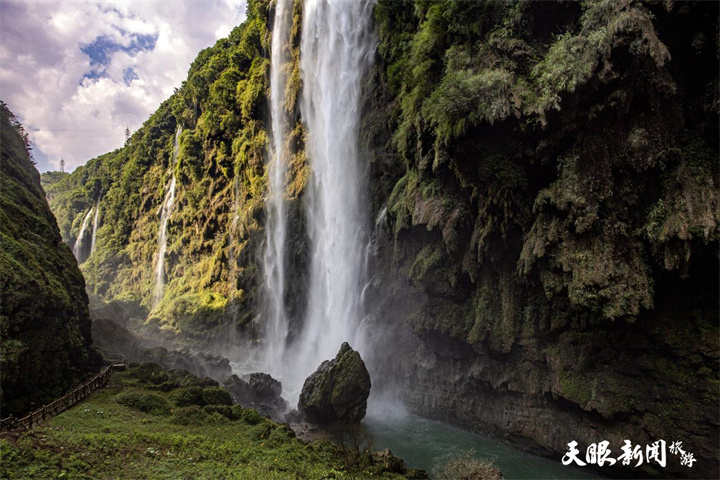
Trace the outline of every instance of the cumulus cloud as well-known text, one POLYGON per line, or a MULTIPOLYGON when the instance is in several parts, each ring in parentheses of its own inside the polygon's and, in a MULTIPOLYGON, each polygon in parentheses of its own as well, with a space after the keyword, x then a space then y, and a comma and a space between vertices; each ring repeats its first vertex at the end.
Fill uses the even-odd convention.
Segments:
POLYGON ((245 0, 172 1, 40 2, 10 2, 0 0, 0 96, 23 123, 34 146, 34 155, 40 171, 58 170, 61 157, 66 160, 66 171, 70 171, 94 157, 122 146, 125 128, 135 131, 185 78, 190 64, 199 51, 225 36, 245 19, 245 0))

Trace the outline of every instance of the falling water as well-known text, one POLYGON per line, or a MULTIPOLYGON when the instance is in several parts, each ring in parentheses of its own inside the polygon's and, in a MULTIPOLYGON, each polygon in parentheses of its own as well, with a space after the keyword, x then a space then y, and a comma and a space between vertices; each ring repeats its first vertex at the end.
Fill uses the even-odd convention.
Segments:
POLYGON ((85 235, 86 228, 90 217, 93 212, 92 207, 87 213, 84 218, 77 238, 73 248, 73 252, 79 264, 80 263, 85 260, 82 257, 81 259, 83 242, 85 235))
POLYGON ((179 125, 175 137, 173 152, 170 167, 172 173, 171 180, 167 188, 163 203, 161 210, 159 235, 158 238, 158 253, 157 262, 155 270, 155 282, 153 302, 153 308, 155 308, 164 295, 165 279, 165 255, 167 247, 167 226, 170 215, 171 215, 175 197, 176 179, 174 173, 174 166, 177 159, 179 148, 179 140, 182 129, 179 125))
POLYGON ((271 159, 268 166, 269 192, 267 204, 267 218, 265 246, 263 260, 266 330, 265 369, 275 375, 282 376, 281 367, 288 334, 288 321, 285 303, 285 281, 287 220, 284 193, 286 185, 287 153, 285 146, 287 129, 287 116, 284 106, 284 95, 287 78, 285 67, 288 61, 289 29, 291 23, 292 7, 292 0, 277 0, 272 39, 271 87, 270 93, 272 122, 272 134, 271 159))
POLYGON ((316 368, 321 361, 335 356, 343 340, 356 346, 358 324, 363 315, 361 294, 364 283, 364 258, 369 220, 366 205, 366 174, 358 153, 358 134, 362 83, 373 61, 375 45, 371 27, 373 1, 327 0, 306 0, 304 6, 303 38, 301 45, 301 67, 304 84, 302 115, 309 134, 306 145, 312 172, 307 199, 308 230, 312 251, 307 315, 295 358, 298 372, 293 377, 303 379, 316 368))
POLYGON ((100 211, 99 204, 100 199, 98 198, 95 208, 95 213, 93 221, 93 227, 91 241, 91 248, 90 255, 94 252, 96 244, 96 236, 98 224, 99 212, 100 211))

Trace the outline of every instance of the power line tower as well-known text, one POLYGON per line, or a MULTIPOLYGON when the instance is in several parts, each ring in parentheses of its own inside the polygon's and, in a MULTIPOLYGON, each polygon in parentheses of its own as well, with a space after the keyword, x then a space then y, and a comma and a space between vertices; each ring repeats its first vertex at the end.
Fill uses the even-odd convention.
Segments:
POLYGON ((124 134, 125 134, 126 142, 127 143, 130 137, 130 131, 128 127, 126 127, 124 134))
POLYGON ((64 172, 65 163, 64 159, 61 158, 60 163, 60 172, 64 172))

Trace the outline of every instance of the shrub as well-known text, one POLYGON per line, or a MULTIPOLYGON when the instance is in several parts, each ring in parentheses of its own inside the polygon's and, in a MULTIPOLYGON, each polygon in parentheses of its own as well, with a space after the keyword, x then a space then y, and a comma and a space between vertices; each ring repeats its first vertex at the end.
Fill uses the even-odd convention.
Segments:
POLYGON ((124 406, 147 413, 155 415, 164 415, 169 414, 171 409, 169 404, 164 398, 154 394, 129 392, 121 393, 114 398, 116 402, 124 406))
POLYGON ((173 415, 172 422, 181 425, 185 425, 187 426, 192 425, 197 426, 212 423, 213 419, 213 416, 209 415, 203 409, 196 405, 192 405, 192 406, 180 408, 175 410, 173 415))
POLYGON ((207 405, 202 409, 209 415, 218 414, 228 419, 233 420, 237 420, 241 417, 238 417, 232 407, 225 405, 207 405))
POLYGON ((202 406, 206 405, 203 396, 203 390, 199 387, 188 387, 186 388, 181 388, 174 391, 170 394, 170 399, 176 406, 180 407, 193 405, 202 406))
POLYGON ((220 387, 211 387, 203 389, 202 394, 204 402, 208 405, 232 405, 233 401, 230 395, 224 388, 220 387))
POLYGON ((128 378, 137 380, 139 384, 146 385, 157 385, 167 381, 168 379, 167 375, 159 365, 149 362, 137 364, 132 364, 128 367, 126 375, 128 378))
POLYGON ((251 408, 246 408, 242 410, 242 420, 246 423, 252 425, 257 425, 262 423, 266 421, 265 417, 259 414, 255 409, 251 408))
POLYGON ((472 480, 501 480, 503 476, 499 469, 495 465, 493 460, 481 459, 477 458, 473 449, 454 454, 448 461, 436 468, 434 478, 441 480, 455 480, 459 479, 472 480))

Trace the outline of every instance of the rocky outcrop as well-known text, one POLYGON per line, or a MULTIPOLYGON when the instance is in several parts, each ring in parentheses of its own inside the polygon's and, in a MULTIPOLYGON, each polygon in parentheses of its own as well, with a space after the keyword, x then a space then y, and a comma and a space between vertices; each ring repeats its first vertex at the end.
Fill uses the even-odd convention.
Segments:
POLYGON ((306 379, 300 396, 298 408, 312 421, 325 424, 338 422, 359 423, 365 415, 371 386, 370 376, 360 355, 345 342, 335 358, 330 361, 324 361, 316 371, 306 379))
POLYGON ((281 383, 268 374, 259 372, 247 375, 241 378, 234 374, 225 381, 223 385, 233 398, 233 401, 245 407, 255 408, 258 412, 273 419, 279 420, 285 412, 287 408, 287 402, 281 397, 282 391, 282 387, 281 383))

